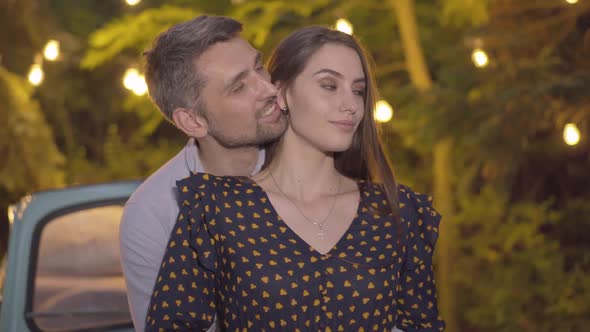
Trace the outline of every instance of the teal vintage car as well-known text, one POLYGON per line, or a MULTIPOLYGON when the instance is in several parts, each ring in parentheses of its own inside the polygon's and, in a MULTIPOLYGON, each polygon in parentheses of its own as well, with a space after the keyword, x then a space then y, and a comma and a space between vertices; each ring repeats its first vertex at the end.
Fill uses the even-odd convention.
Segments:
POLYGON ((8 210, 11 226, 8 255, 2 263, 0 274, 0 332, 55 331, 133 331, 126 296, 124 281, 119 259, 118 229, 124 203, 140 183, 137 181, 72 187, 65 189, 38 192, 27 196, 8 210))

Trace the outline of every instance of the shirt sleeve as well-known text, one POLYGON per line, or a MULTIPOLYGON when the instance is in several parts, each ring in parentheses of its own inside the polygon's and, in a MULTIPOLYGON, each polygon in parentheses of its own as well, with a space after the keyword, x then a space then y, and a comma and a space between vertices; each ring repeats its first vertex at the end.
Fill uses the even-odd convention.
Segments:
POLYGON ((157 277, 146 320, 146 331, 207 331, 214 322, 216 303, 216 279, 217 263, 214 237, 211 236, 208 222, 212 220, 211 215, 212 208, 208 190, 202 186, 192 186, 195 176, 178 182, 180 210, 176 225, 173 230, 157 277))
POLYGON ((120 227, 119 239, 121 254, 121 260, 124 273, 131 316, 136 330, 143 331, 146 313, 159 267, 169 235, 159 222, 158 218, 148 205, 132 202, 128 202, 125 206, 120 227))
MULTIPOLYGON (((439 315, 438 309, 432 260, 435 246, 438 236, 438 229, 441 217, 432 206, 432 199, 426 195, 413 193, 409 189, 400 191, 400 196, 405 195, 408 199, 410 208, 414 211, 413 216, 405 220, 408 224, 407 230, 409 238, 406 255, 406 262, 402 271, 400 282, 397 318, 396 327, 406 332, 425 332, 444 331, 446 325, 439 315)), ((400 201, 404 198, 400 197, 400 201)))

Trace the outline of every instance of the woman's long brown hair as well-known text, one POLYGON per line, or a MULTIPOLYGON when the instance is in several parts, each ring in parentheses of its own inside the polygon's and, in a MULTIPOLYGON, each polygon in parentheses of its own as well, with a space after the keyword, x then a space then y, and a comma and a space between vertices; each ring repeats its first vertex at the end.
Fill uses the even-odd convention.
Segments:
MULTIPOLYGON (((369 63, 370 58, 356 38, 342 32, 321 26, 311 26, 297 30, 284 39, 276 48, 269 60, 268 68, 270 73, 272 82, 280 82, 284 87, 288 88, 302 71, 310 58, 316 52, 325 44, 339 44, 353 49, 359 56, 367 83, 365 89, 364 114, 357 130, 354 135, 351 146, 348 150, 334 154, 335 167, 342 174, 348 177, 370 181, 378 183, 384 192, 390 204, 385 213, 391 212, 397 217, 399 202, 397 184, 388 159, 384 153, 374 120, 374 110, 377 92, 376 85, 369 63)), ((264 167, 268 166, 275 155, 277 146, 280 141, 271 143, 267 147, 264 167)))

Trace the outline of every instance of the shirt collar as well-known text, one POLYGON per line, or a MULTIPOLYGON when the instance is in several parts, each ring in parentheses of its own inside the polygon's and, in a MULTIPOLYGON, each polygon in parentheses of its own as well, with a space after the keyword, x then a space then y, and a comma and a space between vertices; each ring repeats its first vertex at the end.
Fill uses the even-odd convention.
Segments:
MULTIPOLYGON (((184 148, 184 153, 186 166, 188 170, 192 173, 198 173, 196 172, 204 173, 205 171, 203 166, 200 160, 198 151, 198 147, 194 138, 190 138, 184 148)), ((265 157, 265 150, 260 148, 258 156, 258 160, 252 174, 253 175, 259 172, 262 167, 264 163, 265 157)))

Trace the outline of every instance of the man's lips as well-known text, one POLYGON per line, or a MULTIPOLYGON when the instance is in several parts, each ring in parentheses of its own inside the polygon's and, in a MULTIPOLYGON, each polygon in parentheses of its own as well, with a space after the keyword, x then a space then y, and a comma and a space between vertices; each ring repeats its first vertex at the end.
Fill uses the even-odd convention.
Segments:
POLYGON ((277 111, 279 107, 278 106, 274 101, 273 103, 271 103, 267 106, 266 107, 265 111, 261 113, 260 118, 263 118, 271 115, 276 111, 277 111))
POLYGON ((273 103, 260 115, 259 120, 260 120, 264 122, 273 123, 278 121, 282 115, 278 106, 276 103, 273 103))

